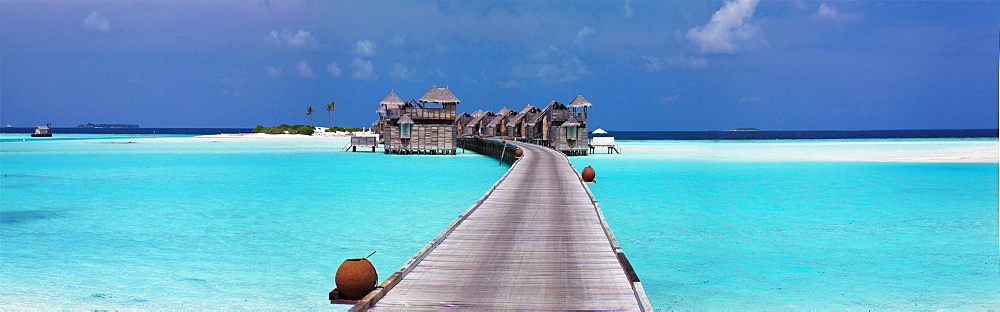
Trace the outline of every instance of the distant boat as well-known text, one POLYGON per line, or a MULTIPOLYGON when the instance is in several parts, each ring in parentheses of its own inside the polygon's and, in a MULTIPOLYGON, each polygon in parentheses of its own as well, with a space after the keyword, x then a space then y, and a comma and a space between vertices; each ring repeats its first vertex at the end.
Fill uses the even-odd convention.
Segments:
POLYGON ((725 130, 728 131, 759 131, 759 129, 755 128, 735 128, 737 129, 729 130, 725 130))
POLYGON ((6 128, 13 128, 13 126, 9 124, 4 127, 6 128))

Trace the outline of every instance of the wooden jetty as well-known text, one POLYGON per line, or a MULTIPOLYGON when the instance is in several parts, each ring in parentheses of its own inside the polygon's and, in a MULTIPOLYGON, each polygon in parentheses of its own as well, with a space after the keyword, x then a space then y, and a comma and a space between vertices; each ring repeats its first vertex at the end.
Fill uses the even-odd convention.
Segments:
POLYGON ((366 136, 352 136, 349 143, 344 147, 344 150, 352 149, 353 152, 357 152, 357 147, 371 148, 374 153, 378 144, 379 136, 374 136, 368 135, 366 136))
POLYGON ((640 282, 605 221, 598 204, 565 155, 553 149, 521 142, 509 142, 510 149, 521 148, 524 154, 489 191, 403 266, 353 307, 351 311, 382 310, 436 310, 447 309, 482 310, 652 310, 640 282))

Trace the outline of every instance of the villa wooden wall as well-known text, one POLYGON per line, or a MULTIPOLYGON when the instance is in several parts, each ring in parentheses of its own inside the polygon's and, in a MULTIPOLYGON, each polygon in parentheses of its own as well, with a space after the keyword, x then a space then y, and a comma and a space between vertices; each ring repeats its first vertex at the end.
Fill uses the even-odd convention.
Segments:
POLYGON ((589 144, 588 129, 584 127, 578 127, 576 140, 567 140, 566 132, 568 128, 556 126, 552 126, 549 131, 550 135, 549 142, 557 145, 555 149, 570 155, 586 155, 589 150, 589 144))
POLYGON ((424 125, 416 124, 412 126, 411 139, 400 139, 400 130, 398 126, 386 128, 384 149, 385 153, 401 153, 405 154, 418 153, 439 153, 454 154, 456 149, 455 139, 456 125, 442 125, 438 124, 424 125))

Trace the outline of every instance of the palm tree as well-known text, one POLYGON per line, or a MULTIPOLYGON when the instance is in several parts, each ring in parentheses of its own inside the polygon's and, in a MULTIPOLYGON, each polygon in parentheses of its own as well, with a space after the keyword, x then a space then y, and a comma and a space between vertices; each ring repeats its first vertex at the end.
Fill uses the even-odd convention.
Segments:
POLYGON ((310 116, 310 126, 312 123, 312 115, 314 111, 312 106, 308 106, 310 107, 307 107, 306 114, 304 115, 309 116, 310 116))
POLYGON ((329 127, 333 128, 333 119, 332 114, 335 109, 337 106, 335 105, 335 101, 332 101, 328 104, 326 104, 325 108, 328 112, 330 120, 330 122, 329 127))

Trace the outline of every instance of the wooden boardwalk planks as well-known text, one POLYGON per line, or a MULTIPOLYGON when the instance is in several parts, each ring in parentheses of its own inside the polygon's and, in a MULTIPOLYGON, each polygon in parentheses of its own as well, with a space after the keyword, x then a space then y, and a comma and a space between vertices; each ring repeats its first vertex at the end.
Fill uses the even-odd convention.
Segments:
POLYGON ((596 203, 564 155, 554 150, 526 143, 513 143, 524 149, 524 155, 483 198, 383 284, 380 290, 371 294, 351 310, 394 310, 487 309, 574 310, 639 310, 650 309, 639 281, 625 272, 631 269, 617 245, 596 203))

